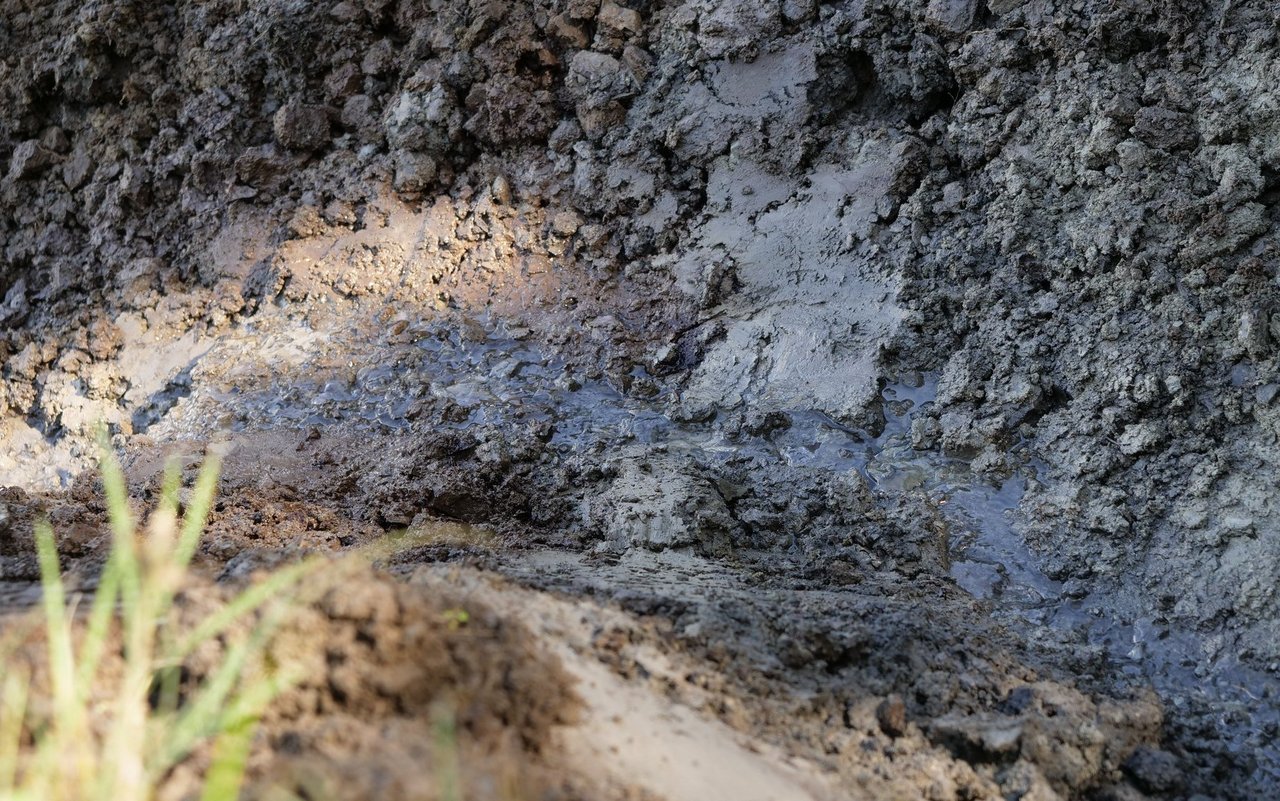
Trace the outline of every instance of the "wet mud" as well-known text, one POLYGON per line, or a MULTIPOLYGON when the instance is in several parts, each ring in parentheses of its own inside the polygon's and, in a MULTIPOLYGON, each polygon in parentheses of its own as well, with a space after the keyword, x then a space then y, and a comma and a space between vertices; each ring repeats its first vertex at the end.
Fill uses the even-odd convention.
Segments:
POLYGON ((107 537, 93 469, 98 424, 126 456, 134 501, 148 504, 169 458, 191 471, 209 447, 228 454, 219 502, 197 560, 202 592, 215 593, 304 555, 374 555, 367 595, 394 599, 367 620, 318 602, 309 621, 353 667, 269 722, 257 778, 315 781, 357 796, 392 774, 385 797, 437 797, 393 765, 432 757, 444 697, 475 696, 458 755, 495 798, 513 781, 551 798, 1266 798, 1280 789, 1280 549, 1276 174, 1280 174, 1277 32, 1268 4, 990 2, 407 2, 0 2, 0 358, 0 602, 15 614, 38 599, 31 521, 49 516, 72 584, 89 593, 107 537), (424 646, 414 621, 437 623, 462 598, 475 605, 477 652, 447 626, 424 646), (446 651, 438 673, 406 676, 417 649, 446 651), (379 688, 391 674, 413 685, 413 697, 379 688), (357 718, 359 737, 334 733, 357 718))

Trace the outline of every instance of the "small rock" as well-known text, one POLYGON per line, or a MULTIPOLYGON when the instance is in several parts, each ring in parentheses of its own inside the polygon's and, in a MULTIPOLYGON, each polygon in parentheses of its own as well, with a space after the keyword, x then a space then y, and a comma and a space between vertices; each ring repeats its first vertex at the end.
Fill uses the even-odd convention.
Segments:
POLYGON ((891 737, 897 738, 906 733, 907 728, 906 709, 904 701, 900 696, 894 694, 889 696, 876 707, 876 714, 877 720, 882 731, 891 737))
POLYGON ((344 128, 357 133, 362 141, 371 142, 382 138, 382 126, 374 99, 364 94, 356 94, 349 97, 344 103, 341 115, 341 122, 344 128))
POLYGON ((238 184, 232 186, 227 190, 226 199, 229 202, 235 202, 239 201, 250 200, 258 196, 260 191, 250 186, 238 184))
POLYGON ((579 50, 586 49, 590 42, 584 29, 572 21, 565 14, 559 14, 550 19, 547 26, 547 30, 550 35, 567 46, 579 50))
POLYGON ((64 130, 56 125, 45 130, 42 135, 40 140, 40 144, 49 150, 59 154, 65 154, 70 150, 71 146, 70 140, 64 130))
POLYGON ((1169 151, 1192 148, 1197 142, 1199 138, 1191 116, 1159 106, 1141 108, 1136 113, 1132 130, 1135 137, 1149 146, 1169 151))
POLYGON ((1158 446, 1162 439, 1161 427, 1154 423, 1145 422, 1126 426, 1118 439, 1119 449, 1123 454, 1133 456, 1152 451, 1158 446))
POLYGON ((274 131, 278 141, 289 150, 308 152, 319 150, 327 145, 330 139, 331 131, 328 113, 323 107, 302 104, 292 100, 278 110, 273 121, 274 131))
POLYGON ((785 20, 790 23, 795 24, 806 22, 812 19, 817 14, 817 0, 783 0, 782 13, 785 20))
POLYGON ((404 91, 388 102, 383 122, 386 138, 393 148, 418 151, 437 157, 444 157, 452 150, 456 137, 460 135, 463 120, 457 99, 448 87, 424 75, 415 77, 406 83, 420 88, 404 91))
POLYGON ((342 1, 329 8, 329 16, 333 19, 340 22, 358 22, 363 18, 364 10, 355 4, 346 0, 342 1))
POLYGON ((1259 387, 1255 391, 1255 397, 1258 403, 1264 406, 1270 406, 1280 392, 1280 384, 1274 383, 1269 383, 1259 387))
POLYGON ((74 191, 86 184, 94 170, 95 166, 93 159, 86 152, 78 151, 62 166, 62 177, 67 188, 74 191))
POLYGON ((931 739, 945 746, 958 756, 971 761, 975 759, 994 761, 1010 760, 1018 753, 1021 743, 1023 727, 1017 719, 997 715, 987 716, 972 716, 952 715, 934 720, 929 726, 931 739))
POLYGON ((930 0, 926 10, 926 17, 931 23, 944 30, 954 33, 959 33, 965 31, 972 25, 976 10, 976 0, 930 0))
POLYGON ((438 169, 435 160, 425 154, 409 152, 399 152, 396 157, 396 169, 393 186, 397 192, 408 193, 420 193, 430 186, 436 177, 438 169))
POLYGON ((558 235, 566 237, 571 236, 578 230, 582 223, 581 218, 575 213, 571 211, 564 211, 556 214, 552 219, 551 223, 552 231, 558 235))
POLYGON ((653 56, 643 49, 632 45, 628 45, 623 49, 622 61, 630 71, 638 85, 643 84, 653 69, 654 63, 653 56))
POLYGON ((27 294, 27 284, 25 279, 20 278, 9 287, 0 306, 0 326, 14 325, 21 322, 26 317, 30 310, 27 294))
POLYGON ((36 140, 29 140, 21 143, 13 150, 9 173, 10 177, 16 180, 23 180, 37 176, 55 161, 55 153, 36 140))
POLYGON ((600 0, 569 0, 565 12, 568 17, 578 20, 588 20, 595 16, 600 7, 600 0))
POLYGON ((501 174, 495 177, 491 185, 492 195, 495 201, 503 205, 509 205, 512 200, 512 193, 509 181, 505 176, 501 174))
POLYGON ((1183 782, 1182 772, 1179 767, 1176 758, 1164 751, 1146 746, 1137 748, 1122 767, 1139 788, 1145 792, 1161 794, 1173 792, 1181 789, 1183 782))
POLYGON ((988 476, 998 474, 1009 469, 1009 463, 1003 451, 993 446, 987 448, 971 461, 970 468, 976 475, 988 476))
POLYGON ((346 63, 336 69, 325 78, 325 91, 329 99, 336 101, 344 100, 360 91, 363 85, 364 76, 360 68, 355 63, 346 63))
POLYGON ((576 391, 581 389, 583 385, 581 380, 576 376, 569 373, 564 373, 556 379, 555 384, 558 388, 568 391, 576 391))
POLYGON ((282 180, 290 165, 289 160, 271 144, 247 149, 236 161, 234 165, 235 175, 240 182, 250 187, 261 189, 275 186, 282 180))
POLYGON ((934 417, 917 417, 911 420, 911 442, 914 450, 930 450, 936 447, 943 433, 943 429, 939 420, 934 417))
POLYGON ((753 436, 765 436, 774 432, 787 430, 793 425, 790 416, 784 412, 774 411, 763 413, 755 411, 748 414, 743 424, 743 430, 753 436))
POLYGON ((597 24, 607 30, 623 34, 633 35, 640 32, 642 25, 642 18, 639 12, 619 5, 609 0, 605 0, 597 16, 597 24))
POLYGON ((608 243, 610 233, 607 227, 597 224, 588 224, 582 226, 578 231, 579 240, 587 253, 594 255, 600 255, 608 243))
POLYGON ((98 320, 89 327, 87 351, 95 358, 101 360, 109 358, 115 354, 123 345, 124 339, 122 330, 114 323, 104 317, 98 320))

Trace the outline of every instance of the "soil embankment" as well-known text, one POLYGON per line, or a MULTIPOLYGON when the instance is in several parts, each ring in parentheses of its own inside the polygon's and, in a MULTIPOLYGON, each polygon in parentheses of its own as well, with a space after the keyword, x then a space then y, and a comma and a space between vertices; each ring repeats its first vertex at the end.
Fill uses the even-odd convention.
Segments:
MULTIPOLYGON (((532 730, 497 712, 471 721, 482 752, 501 719, 516 763, 580 776, 560 791, 681 798, 695 778, 641 776, 647 762, 697 757, 780 797, 1265 797, 1280 791, 1276 691, 1280 657, 1280 444, 1280 293, 1276 205, 1280 156, 1280 49, 1269 3, 927 2, 273 0, 0 2, 0 585, 10 607, 33 595, 30 520, 49 513, 70 566, 92 575, 105 521, 91 476, 94 427, 103 420, 130 459, 134 493, 144 502, 167 453, 195 461, 211 441, 232 454, 200 564, 224 584, 303 552, 354 549, 408 528, 373 583, 396 596, 392 641, 414 612, 470 592, 499 645, 472 661, 497 676, 524 647, 563 665, 506 688, 514 706, 572 674, 586 712, 545 712, 532 730), (617 699, 635 696, 633 751, 601 765, 617 699), (477 526, 484 536, 435 538, 441 519, 477 526), (688 750, 652 730, 667 714, 679 721, 688 750)), ((277 762, 369 753, 381 748, 316 738, 274 738, 277 762)), ((339 636, 360 625, 323 609, 339 636)), ((341 781, 374 781, 352 766, 341 781)))

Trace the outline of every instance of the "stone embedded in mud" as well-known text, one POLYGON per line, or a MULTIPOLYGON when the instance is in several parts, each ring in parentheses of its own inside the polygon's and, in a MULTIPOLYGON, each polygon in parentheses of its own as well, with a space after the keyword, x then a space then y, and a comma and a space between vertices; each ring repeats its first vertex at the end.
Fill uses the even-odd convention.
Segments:
POLYGON ((3 299, 0 303, 0 326, 7 326, 16 325, 24 319, 30 310, 30 306, 27 294, 27 284, 25 279, 20 278, 8 288, 3 299))
POLYGON ((380 141, 385 135, 379 118, 377 103, 372 97, 362 94, 356 94, 347 98, 343 106, 341 114, 341 122, 344 128, 355 133, 361 141, 371 143, 380 141))
POLYGON ((63 181, 67 188, 73 191, 82 187, 87 183, 95 168, 94 160, 84 151, 77 150, 64 164, 62 168, 63 181))
POLYGON ((425 74, 411 79, 407 84, 418 88, 402 92, 388 103, 384 123, 388 143, 395 149, 418 151, 438 158, 448 154, 461 131, 463 120, 456 97, 444 84, 431 82, 425 74))
POLYGON ((1119 450, 1126 455, 1137 455, 1154 450, 1159 445, 1163 438, 1163 426, 1155 422, 1145 422, 1126 426, 1118 439, 1119 450))
POLYGON ((1148 106, 1138 110, 1134 118, 1133 133, 1138 139, 1147 145, 1169 151, 1186 149, 1194 146, 1199 139, 1194 122, 1190 116, 1161 106, 1148 106))
POLYGON ((762 412, 757 410, 747 413, 742 425, 742 431, 753 436, 767 436, 772 433, 789 429, 792 425, 791 417, 786 413, 775 411, 762 412))
POLYGON ((235 162, 234 167, 236 178, 245 185, 258 189, 272 189, 280 186, 286 178, 291 166, 291 160, 273 145, 263 145, 245 150, 235 162))
POLYGON ((611 35, 634 35, 640 32, 642 28, 642 18, 639 12, 619 5, 611 0, 605 0, 597 16, 597 24, 603 28, 611 35))
POLYGON ((273 119, 273 128, 276 138, 282 145, 290 150, 302 152, 310 152, 322 149, 330 143, 331 127, 327 109, 321 106, 307 105, 295 100, 287 103, 278 110, 273 119))
POLYGON ((1182 772, 1175 757, 1167 752, 1144 746, 1135 750, 1123 766, 1125 773, 1129 775, 1137 786, 1144 792, 1162 794, 1176 792, 1182 788, 1183 782, 1182 772))
POLYGON ((627 40, 639 34, 642 29, 642 17, 637 11, 623 7, 609 0, 605 0, 596 18, 597 28, 594 49, 618 52, 627 40))
POLYGON ((22 142, 14 149, 10 164, 9 177, 14 180, 23 180, 35 177, 56 161, 56 154, 35 139, 22 142))
POLYGON ((588 20, 594 17, 597 13, 601 4, 601 0, 568 0, 564 13, 571 19, 580 20, 588 20))
POLYGON ((581 25, 577 24, 564 13, 553 16, 549 21, 547 27, 548 32, 556 39, 562 43, 574 49, 586 49, 590 43, 587 33, 581 25))
POLYGON ((396 155, 394 180, 393 187, 397 192, 408 194, 415 194, 420 193, 427 189, 436 179, 438 168, 435 160, 426 154, 402 151, 396 155))
POLYGON ((959 33, 968 29, 973 23, 977 5, 976 0, 930 0, 925 13, 926 19, 943 30, 952 33, 959 33))
POLYGON ((350 96, 358 93, 363 85, 363 74, 359 66, 353 63, 349 62, 338 67, 325 78, 325 91, 328 98, 332 101, 344 101, 350 96))
POLYGON ((631 94, 636 86, 634 78, 619 60, 608 54, 591 51, 580 51, 570 62, 566 85, 571 95, 575 99, 577 116, 583 130, 589 137, 597 138, 625 118, 625 109, 620 101, 631 94))
POLYGON ((902 698, 895 694, 889 696, 876 707, 876 717, 882 731, 889 736, 896 738, 906 733, 907 729, 906 707, 902 698))
POLYGON ((702 474, 697 465, 657 455, 623 459, 616 467, 618 473, 609 489, 595 499, 586 501, 585 515, 605 536, 609 547, 640 547, 657 551, 694 546, 706 554, 724 551, 737 525, 723 498, 709 477, 702 474))
POLYGON ((946 747, 959 757, 971 761, 1011 761, 1018 756, 1024 726, 1018 719, 1000 715, 948 716, 935 719, 929 723, 930 738, 946 747))
POLYGON ((493 180, 490 185, 491 195, 496 202, 503 205, 510 205, 513 198, 510 183, 505 175, 499 174, 493 180))
POLYGON ((67 153, 71 147, 70 141, 65 131, 61 127, 53 126, 44 131, 41 136, 40 141, 41 145, 54 153, 63 154, 67 153))
POLYGON ((622 60, 629 70, 638 85, 643 84, 647 79, 654 67, 654 58, 648 51, 633 45, 627 45, 622 51, 622 60))
POLYGON ((363 8, 356 4, 347 0, 343 0, 330 8, 328 13, 331 18, 337 21, 345 23, 353 23, 363 21, 365 12, 363 8))
POLYGON ((95 359, 102 360, 110 358, 123 346, 124 338, 122 329, 111 320, 103 318, 96 321, 90 326, 86 348, 95 359))
POLYGON ((784 0, 782 6, 782 13, 785 20, 790 23, 795 24, 806 22, 812 19, 817 13, 817 0, 784 0))
POLYGON ((582 220, 580 216, 574 212, 570 211, 563 211, 555 214, 551 220, 551 230, 556 234, 562 237, 568 237, 576 233, 579 228, 582 224, 582 220))
POLYGON ((717 0, 702 0, 685 5, 681 10, 687 13, 687 17, 672 16, 672 22, 687 22, 695 27, 697 42, 709 57, 713 59, 738 56, 749 57, 758 54, 761 43, 770 41, 780 33, 782 26, 782 11, 780 3, 724 2, 717 0))
MULTIPOLYGON (((1115 776, 1124 760, 1159 737, 1162 717, 1159 705, 1151 696, 1141 696, 1125 701, 1091 699, 1077 690, 1055 682, 1042 681, 1015 689, 999 707, 1001 711, 970 714, 949 714, 935 719, 925 726, 931 739, 966 761, 1004 764, 1019 768, 1033 784, 1047 782, 1046 789, 1071 798, 1094 785, 1102 778, 1115 776)), ((1008 788, 1011 779, 1001 781, 1008 788)))

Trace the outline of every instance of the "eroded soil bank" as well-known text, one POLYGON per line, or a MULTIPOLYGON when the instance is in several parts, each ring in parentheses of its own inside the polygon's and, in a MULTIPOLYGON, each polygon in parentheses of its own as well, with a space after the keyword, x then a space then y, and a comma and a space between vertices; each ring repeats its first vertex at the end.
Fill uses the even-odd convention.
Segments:
MULTIPOLYGON (((333 627, 336 653, 374 643, 266 728, 259 779, 296 764, 334 766, 328 780, 359 795, 392 770, 387 749, 430 739, 433 690, 361 693, 388 671, 409 684, 505 688, 465 721, 478 763, 513 764, 540 788, 572 797, 1013 798, 1267 797, 1280 791, 1276 691, 1280 660, 1280 573, 1277 193, 1280 162, 1280 48, 1270 3, 926 2, 273 0, 0 2, 0 357, 0 577, 7 606, 21 609, 35 594, 30 520, 49 513, 68 565, 88 589, 106 537, 92 466, 94 425, 108 423, 143 505, 168 455, 194 465, 211 443, 231 455, 200 566, 214 589, 308 552, 341 552, 392 539, 368 593, 388 601, 351 612, 318 604, 312 625, 333 627), (475 607, 482 646, 450 646, 454 665, 416 675, 414 615, 438 621, 462 593, 475 607), (502 683, 527 649, 544 672, 502 683), (337 715, 360 716, 368 736, 341 738, 337 715)), ((433 797, 399 774, 393 796, 433 797)))

